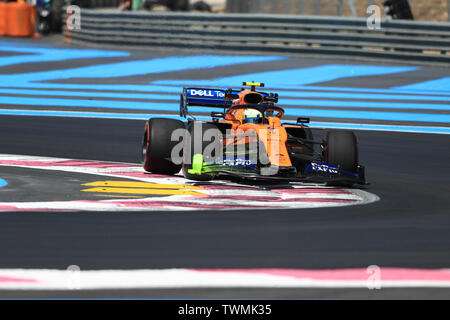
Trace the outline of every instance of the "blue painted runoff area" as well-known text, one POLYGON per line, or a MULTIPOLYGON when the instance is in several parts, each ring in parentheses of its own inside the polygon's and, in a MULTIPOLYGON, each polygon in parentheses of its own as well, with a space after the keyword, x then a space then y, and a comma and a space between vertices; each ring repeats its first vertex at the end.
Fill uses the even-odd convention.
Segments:
POLYGON ((397 87, 394 88, 396 89, 409 90, 418 90, 439 91, 446 91, 449 95, 450 93, 450 77, 446 77, 444 78, 438 79, 409 85, 397 87))
MULTIPOLYGON (((182 87, 191 86, 187 81, 176 86, 155 85, 121 84, 74 84, 42 83, 35 82, 31 83, 25 83, 9 83, 5 86, 0 83, 0 87, 13 88, 53 89, 88 90, 97 90, 120 91, 122 92, 131 91, 151 93, 153 92, 168 93, 180 93, 182 87)), ((404 95, 405 99, 400 100, 410 100, 409 97, 413 100, 421 100, 422 96, 429 97, 431 102, 434 97, 441 98, 445 99, 450 96, 450 91, 405 90, 395 89, 396 88, 386 89, 360 88, 330 87, 311 86, 300 86, 296 89, 309 92, 323 93, 320 91, 334 91, 329 94, 341 92, 346 93, 364 93, 384 94, 388 95, 397 94, 404 95)), ((279 92, 283 96, 287 96, 292 92, 299 92, 297 91, 288 91, 284 90, 279 92)), ((210 83, 207 87, 220 87, 210 83)), ((239 85, 233 85, 232 88, 239 88, 239 85)), ((268 91, 273 90, 267 89, 268 91)))
MULTIPOLYGON (((55 96, 66 97, 82 97, 105 98, 140 99, 163 100, 179 100, 178 94, 182 93, 182 88, 174 87, 158 87, 153 90, 169 93, 173 93, 171 95, 156 93, 112 92, 80 91, 49 90, 29 89, 22 89, 0 88, 0 94, 22 95, 45 96, 51 97, 55 96)), ((337 99, 351 99, 374 100, 432 101, 437 102, 450 102, 450 96, 416 96, 396 94, 381 94, 359 93, 323 92, 293 91, 283 91, 278 93, 280 94, 280 103, 288 105, 296 105, 296 100, 291 100, 285 97, 294 98, 314 98, 337 99)), ((449 109, 448 106, 432 105, 417 105, 412 108, 419 109, 444 110, 449 109)), ((385 108, 390 108, 392 103, 381 104, 380 106, 372 105, 369 101, 366 107, 385 108)), ((408 108, 409 104, 401 104, 397 105, 394 103, 395 108, 408 108)), ((359 106, 366 102, 358 102, 359 106)))
MULTIPOLYGON (((56 99, 0 96, 1 104, 12 105, 41 106, 68 107, 97 108, 116 109, 144 110, 153 111, 179 111, 179 103, 160 103, 152 102, 130 101, 101 100, 63 99, 56 99)), ((291 107, 285 109, 285 115, 290 116, 309 116, 314 117, 337 118, 360 119, 399 121, 424 122, 433 122, 450 123, 450 114, 407 113, 401 112, 389 112, 367 111, 320 109, 296 108, 291 107)), ((202 107, 189 107, 190 112, 207 112, 209 109, 202 107)), ((336 104, 336 101, 326 101, 330 104, 336 104)), ((304 106, 311 106, 310 100, 304 106)))
MULTIPOLYGON (((413 132, 448 133, 449 128, 438 127, 439 123, 450 123, 450 114, 441 114, 421 113, 421 110, 450 110, 450 77, 386 89, 312 86, 316 84, 346 78, 387 75, 417 71, 419 67, 330 64, 305 68, 258 72, 214 79, 194 80, 162 80, 147 84, 72 84, 43 82, 80 78, 105 79, 198 69, 205 69, 242 64, 276 61, 289 58, 278 56, 239 56, 217 55, 197 55, 195 56, 178 56, 108 63, 103 60, 101 64, 63 69, 17 74, 0 74, 0 101, 0 105, 43 106, 50 106, 62 109, 57 111, 43 110, 0 110, 1 115, 57 116, 129 119, 146 119, 148 115, 125 113, 92 112, 88 108, 111 109, 147 110, 158 113, 162 110, 175 112, 179 110, 178 100, 183 86, 215 87, 224 88, 230 87, 239 88, 242 81, 253 81, 264 82, 267 88, 280 88, 280 105, 289 107, 285 110, 288 116, 304 116, 341 119, 399 121, 437 123, 434 127, 414 126, 399 126, 346 123, 315 123, 311 126, 324 126, 335 128, 413 132), (86 112, 64 111, 64 107, 78 107, 87 108, 86 112), (340 108, 358 108, 359 110, 340 110, 340 108), (168 102, 151 102, 146 100, 159 100, 168 102), (128 99, 128 101, 119 101, 110 99, 128 99), (319 106, 328 110, 314 109, 319 106), (340 101, 336 99, 347 99, 352 101, 340 101), (108 92, 97 92, 92 90, 103 90, 108 92), (385 111, 374 111, 375 107, 385 111), (409 110, 416 110, 410 113, 403 110, 409 110), (98 97, 103 100, 91 100, 98 97)), ((0 58, 0 67, 19 64, 94 58, 129 57, 130 53, 121 51, 55 48, 49 45, 16 41, 0 41, 0 51, 12 54, 0 58)), ((193 113, 209 111, 201 107, 189 108, 193 113)))
POLYGON ((436 91, 424 90, 414 90, 393 88, 383 89, 365 88, 335 87, 311 86, 301 86, 296 89, 305 90, 315 90, 320 91, 324 90, 342 92, 352 92, 369 93, 392 94, 402 94, 415 96, 426 95, 431 95, 440 97, 443 96, 450 96, 450 91, 448 90, 441 91, 437 90, 436 91))
MULTIPOLYGON (((129 120, 147 120, 152 117, 163 117, 184 120, 177 115, 157 114, 142 114, 120 113, 85 112, 73 111, 61 111, 39 110, 10 110, 0 109, 0 115, 29 116, 67 117, 80 118, 120 119, 129 120)), ((402 132, 421 133, 446 134, 450 134, 450 127, 420 126, 383 125, 371 124, 342 123, 330 122, 313 122, 308 125, 313 128, 327 128, 359 130, 384 131, 402 132)), ((211 117, 203 116, 196 116, 197 120, 209 120, 211 117)), ((294 122, 287 120, 283 122, 294 122)))
MULTIPOLYGON (((116 109, 120 108, 125 109, 153 110, 168 110, 171 105, 153 102, 131 101, 98 100, 82 99, 72 99, 37 97, 20 97, 0 96, 0 105, 23 105, 46 106, 86 107, 94 107, 110 109, 116 109), (156 109, 157 105, 160 109, 156 109)), ((279 102, 279 106, 325 107, 348 108, 353 107, 370 109, 377 108, 406 110, 410 109, 423 110, 450 110, 450 104, 433 104, 411 103, 378 102, 362 101, 315 100, 293 99, 286 99, 280 98, 279 102)), ((158 94, 148 94, 144 95, 134 94, 130 94, 127 96, 120 94, 113 94, 110 96, 103 93, 89 93, 80 95, 83 97, 91 97, 94 95, 98 97, 146 99, 158 100, 179 101, 179 96, 158 94)), ((66 96, 78 96, 75 94, 71 93, 67 93, 66 96)))
POLYGON ((0 188, 4 187, 8 185, 7 181, 4 180, 0 178, 0 188))
POLYGON ((176 57, 158 58, 146 60, 138 60, 96 65, 90 66, 59 70, 55 70, 27 73, 0 76, 0 86, 8 86, 8 83, 18 83, 57 80, 75 78, 108 78, 134 76, 166 72, 170 72, 193 69, 204 69, 237 64, 274 61, 275 60, 285 59, 285 57, 267 56, 229 56, 203 55, 201 56, 190 56, 176 57))
MULTIPOLYGON (((244 74, 235 76, 206 80, 187 80, 183 82, 199 86, 212 84, 220 86, 235 86, 243 81, 256 81, 265 83, 267 87, 290 88, 295 88, 302 85, 317 83, 335 80, 342 78, 368 76, 385 75, 403 72, 416 71, 417 67, 376 66, 364 65, 324 65, 310 68, 291 69, 249 74, 244 74)), ((162 85, 179 85, 181 80, 160 80, 152 83, 162 85)))
POLYGON ((35 62, 39 63, 44 62, 58 61, 78 59, 97 58, 126 57, 130 55, 128 52, 85 49, 60 49, 52 48, 26 47, 16 46, 6 43, 0 41, 0 51, 20 53, 22 55, 15 55, 0 57, 0 66, 4 66, 35 62))

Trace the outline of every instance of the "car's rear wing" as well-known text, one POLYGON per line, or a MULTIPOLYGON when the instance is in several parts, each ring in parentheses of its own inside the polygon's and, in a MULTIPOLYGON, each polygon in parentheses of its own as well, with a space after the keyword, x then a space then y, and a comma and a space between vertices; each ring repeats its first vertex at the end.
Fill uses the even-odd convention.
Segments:
MULTIPOLYGON (((231 107, 233 100, 238 97, 238 95, 242 90, 229 89, 225 90, 223 89, 201 88, 183 88, 183 92, 180 97, 180 116, 185 117, 189 114, 188 109, 189 106, 196 106, 205 107, 220 108, 224 109, 224 113, 227 108, 231 107)), ((269 94, 264 92, 257 92, 264 96, 267 100, 275 98, 278 99, 278 95, 269 94)))

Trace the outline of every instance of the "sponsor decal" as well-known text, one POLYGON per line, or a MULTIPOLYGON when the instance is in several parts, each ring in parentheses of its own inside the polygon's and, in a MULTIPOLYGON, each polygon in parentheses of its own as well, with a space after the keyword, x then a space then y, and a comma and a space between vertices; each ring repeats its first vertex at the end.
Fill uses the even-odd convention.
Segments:
POLYGON ((248 167, 255 167, 254 163, 249 159, 237 158, 232 158, 230 159, 223 159, 222 165, 229 166, 248 167))
POLYGON ((327 173, 334 174, 338 174, 339 172, 339 171, 338 167, 331 165, 323 163, 318 163, 312 162, 311 165, 311 170, 314 171, 327 173))
POLYGON ((195 97, 206 97, 210 98, 223 99, 225 96, 225 92, 220 90, 197 89, 188 89, 187 94, 188 92, 188 96, 195 97))

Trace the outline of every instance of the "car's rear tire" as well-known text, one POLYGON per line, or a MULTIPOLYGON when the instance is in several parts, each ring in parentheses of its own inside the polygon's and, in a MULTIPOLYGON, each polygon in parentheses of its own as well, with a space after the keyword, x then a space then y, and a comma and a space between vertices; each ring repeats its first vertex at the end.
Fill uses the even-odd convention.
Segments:
POLYGON ((204 134, 208 129, 217 130, 217 135, 221 134, 219 130, 216 126, 207 123, 193 122, 188 125, 188 130, 190 138, 185 147, 184 160, 182 171, 185 178, 188 179, 198 181, 209 181, 213 179, 215 175, 209 174, 192 174, 188 172, 192 167, 193 157, 196 151, 201 151, 205 161, 211 160, 204 154, 205 148, 212 142, 204 140, 204 134), (195 150, 195 141, 201 141, 201 150, 195 150))
MULTIPOLYGON (((324 144, 325 144, 324 155, 324 161, 329 164, 337 165, 343 170, 353 173, 357 173, 358 161, 358 143, 356 135, 351 131, 332 131, 327 134, 324 144)), ((338 183, 338 185, 349 186, 353 185, 353 183, 348 182, 346 183, 338 183)), ((336 183, 331 185, 337 185, 336 183)))
POLYGON ((180 142, 176 141, 171 141, 171 137, 173 132, 178 129, 185 129, 185 124, 181 121, 172 119, 160 118, 152 118, 147 121, 142 147, 142 154, 143 166, 146 171, 154 173, 166 174, 170 175, 178 173, 181 169, 182 165, 173 163, 171 157, 172 149, 180 142))

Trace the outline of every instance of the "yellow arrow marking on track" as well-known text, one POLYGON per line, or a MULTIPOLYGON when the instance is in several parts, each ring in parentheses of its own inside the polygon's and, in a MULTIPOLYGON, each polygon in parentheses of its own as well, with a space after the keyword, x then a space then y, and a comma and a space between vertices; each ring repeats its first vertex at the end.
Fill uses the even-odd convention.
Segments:
MULTIPOLYGON (((114 194, 133 195, 187 195, 206 196, 208 195, 194 190, 202 190, 202 188, 188 185, 167 184, 163 184, 128 181, 98 181, 95 182, 83 184, 83 186, 95 187, 92 188, 81 190, 83 192, 104 193, 103 194, 107 193, 114 198, 114 194)), ((127 197, 118 195, 117 197, 127 197)), ((127 196, 131 198, 132 196, 127 196)))
POLYGON ((131 188, 109 188, 99 187, 97 188, 85 189, 80 191, 87 192, 113 193, 126 194, 147 194, 152 195, 150 194, 157 195, 200 195, 205 196, 205 194, 193 191, 185 190, 179 190, 157 189, 131 188))
POLYGON ((194 186, 185 185, 171 184, 165 184, 149 183, 143 182, 121 181, 99 181, 95 182, 83 184, 84 186, 101 187, 115 187, 134 188, 138 188, 161 189, 184 189, 201 190, 202 188, 194 186))

